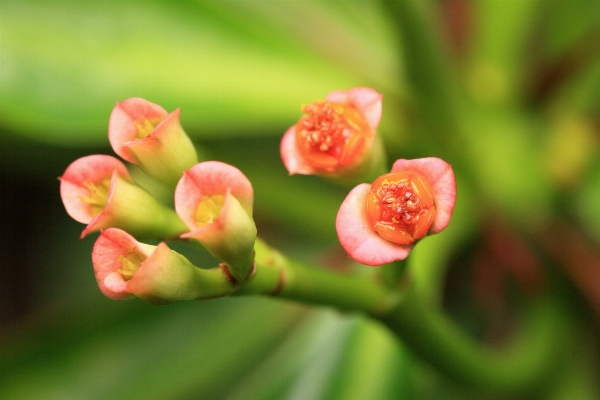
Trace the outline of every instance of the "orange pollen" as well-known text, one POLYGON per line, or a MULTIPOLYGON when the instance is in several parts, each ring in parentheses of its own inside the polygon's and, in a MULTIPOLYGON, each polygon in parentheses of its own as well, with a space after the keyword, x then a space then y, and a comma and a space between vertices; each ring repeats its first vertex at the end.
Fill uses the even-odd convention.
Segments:
POLYGON ((367 198, 367 208, 372 228, 378 232, 384 239, 401 244, 411 244, 426 235, 435 218, 435 210, 432 191, 428 183, 420 175, 405 173, 390 173, 379 178, 372 184, 371 191, 367 198))
POLYGON ((420 207, 421 200, 411 189, 407 188, 405 182, 401 182, 397 185, 392 183, 382 185, 376 192, 376 196, 380 203, 383 210, 380 222, 385 222, 397 224, 414 225, 418 220, 420 215, 427 211, 420 207))
POLYGON ((296 141, 300 152, 315 168, 330 169, 352 162, 361 152, 363 148, 365 133, 370 130, 364 119, 357 110, 352 107, 336 103, 321 101, 316 101, 311 104, 302 106, 302 110, 305 114, 300 119, 296 126, 296 141))

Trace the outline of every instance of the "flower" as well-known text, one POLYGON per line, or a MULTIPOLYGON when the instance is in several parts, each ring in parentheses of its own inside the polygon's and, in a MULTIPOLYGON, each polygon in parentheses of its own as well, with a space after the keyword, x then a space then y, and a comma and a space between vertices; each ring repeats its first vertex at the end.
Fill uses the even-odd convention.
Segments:
POLYGON ((181 235, 182 238, 191 238, 200 242, 213 256, 226 262, 234 279, 238 281, 245 281, 252 272, 254 260, 254 245, 256 237, 256 227, 252 217, 253 199, 253 189, 250 182, 241 171, 230 165, 216 161, 208 161, 197 164, 184 173, 175 190, 175 210, 190 231, 181 235))
POLYGON ((340 207, 336 220, 336 228, 340 242, 349 255, 360 263, 375 266, 406 258, 417 241, 426 235, 439 233, 449 224, 454 207, 456 194, 455 178, 451 166, 440 158, 423 158, 412 160, 399 159, 395 162, 391 172, 380 177, 371 184, 360 184, 350 192, 340 207))
POLYGON ((102 231, 95 243, 92 252, 92 261, 97 282, 102 293, 109 298, 117 300, 128 299, 135 296, 156 304, 163 304, 179 301, 222 296, 230 292, 233 288, 219 268, 200 269, 191 264, 187 259, 180 254, 171 250, 163 241, 156 246, 138 242, 125 231, 115 228, 110 228, 102 231))
POLYGON ((371 88, 356 87, 347 91, 335 91, 329 94, 324 101, 318 100, 311 104, 302 106, 302 111, 305 113, 295 125, 289 128, 282 138, 280 149, 281 156, 285 166, 290 174, 314 174, 335 179, 345 179, 364 175, 379 164, 379 160, 383 161, 383 153, 380 149, 381 144, 376 134, 382 111, 382 96, 371 88))
POLYGON ((173 210, 169 209, 160 203, 150 194, 135 184, 124 164, 116 158, 106 155, 92 155, 78 159, 69 165, 60 179, 60 192, 63 203, 68 214, 77 221, 87 225, 80 237, 85 237, 88 233, 111 227, 117 227, 125 229, 134 234, 147 237, 170 237, 178 235, 185 230, 185 226, 173 210))
POLYGON ((114 151, 125 160, 138 165, 159 182, 169 187, 173 188, 181 177, 183 171, 189 168, 198 162, 198 157, 194 145, 182 128, 180 122, 180 108, 169 114, 160 106, 141 98, 131 98, 117 104, 110 115, 108 134, 110 143, 114 151))

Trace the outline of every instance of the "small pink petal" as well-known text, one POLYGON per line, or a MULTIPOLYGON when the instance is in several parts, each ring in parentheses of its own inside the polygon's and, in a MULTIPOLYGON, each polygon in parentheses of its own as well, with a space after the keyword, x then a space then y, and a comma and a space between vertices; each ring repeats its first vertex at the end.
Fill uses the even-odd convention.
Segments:
POLYGON ((106 155, 91 155, 79 159, 70 164, 59 179, 61 183, 60 188, 61 197, 67 213, 74 219, 79 222, 87 224, 91 222, 94 218, 91 212, 91 204, 81 201, 79 197, 86 197, 90 196, 89 189, 82 185, 86 182, 90 182, 96 184, 112 177, 114 171, 124 178, 132 180, 124 164, 119 160, 113 157, 106 155))
POLYGON ((81 234, 79 239, 82 239, 90 233, 98 231, 107 228, 111 227, 114 222, 112 216, 111 208, 112 203, 111 200, 113 196, 116 181, 117 177, 117 172, 113 171, 111 178, 109 190, 105 208, 91 220, 81 234))
POLYGON ((231 193, 229 189, 227 189, 225 195, 223 205, 217 219, 211 223, 198 227, 195 221, 193 222, 194 226, 190 231, 181 235, 181 238, 193 238, 202 243, 206 242, 213 243, 219 243, 227 240, 228 233, 224 224, 224 220, 228 210, 231 199, 231 193))
POLYGON ((96 241, 92 251, 92 261, 94 268, 95 276, 99 287, 103 294, 109 298, 117 300, 126 299, 133 297, 130 293, 126 291, 126 287, 119 283, 119 279, 112 274, 118 272, 122 267, 119 257, 135 250, 141 254, 148 256, 148 252, 130 235, 125 231, 115 228, 110 228, 101 232, 96 241))
POLYGON ((429 231, 430 234, 439 233, 448 226, 455 205, 456 195, 456 188, 455 177, 451 165, 441 159, 433 157, 410 160, 400 159, 394 163, 391 172, 415 172, 425 179, 430 185, 433 192, 436 211, 435 219, 429 231))
POLYGON ((115 153, 127 161, 134 163, 135 159, 125 143, 135 140, 137 136, 138 128, 134 125, 134 121, 141 122, 142 117, 152 121, 160 121, 167 117, 168 113, 160 106, 141 98, 131 98, 117 104, 110 115, 108 133, 109 141, 115 153))
POLYGON ((175 208, 178 215, 183 222, 192 230, 196 228, 195 213, 198 206, 203 196, 210 195, 225 195, 229 188, 231 195, 235 197, 250 216, 252 215, 253 199, 253 189, 251 183, 240 170, 228 164, 216 161, 207 161, 195 165, 184 173, 175 190, 175 208))
POLYGON ((306 174, 304 175, 315 174, 317 171, 307 163, 297 149, 295 133, 296 135, 296 126, 294 125, 286 131, 282 139, 280 147, 280 154, 286 168, 290 175, 297 174, 306 174))
POLYGON ((382 114, 382 95, 372 89, 364 87, 357 87, 351 89, 346 92, 342 91, 336 91, 331 93, 326 97, 326 101, 336 102, 344 104, 350 105, 360 112, 363 116, 368 124, 374 131, 377 130, 382 114))
MULTIPOLYGON (((103 282, 106 289, 108 291, 113 295, 115 293, 127 293, 127 282, 123 278, 121 274, 117 272, 110 272, 105 278, 103 282)), ((121 296, 118 296, 119 298, 110 297, 116 299, 121 299, 121 296)), ((132 296, 128 296, 123 298, 128 298, 132 296)))
POLYGON ((413 245, 400 245, 386 240, 380 237, 378 233, 371 228, 366 210, 366 200, 371 188, 370 184, 360 184, 351 191, 342 204, 338 212, 336 219, 336 228, 341 245, 352 258, 365 265, 376 266, 382 265, 397 260, 402 260, 406 258, 412 249, 413 245))

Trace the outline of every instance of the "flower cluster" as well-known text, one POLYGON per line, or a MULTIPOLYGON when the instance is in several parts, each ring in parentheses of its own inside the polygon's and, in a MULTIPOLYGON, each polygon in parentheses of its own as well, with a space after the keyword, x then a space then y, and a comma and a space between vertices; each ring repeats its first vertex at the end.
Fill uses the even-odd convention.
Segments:
MULTIPOLYGON (((230 165, 217 161, 199 162, 195 147, 179 122, 180 109, 167 113, 162 107, 140 98, 132 98, 116 104, 109 119, 108 137, 113 150, 125 161, 139 166, 147 175, 174 192, 174 208, 164 204, 134 181, 122 160, 106 155, 91 155, 74 161, 60 178, 60 192, 67 213, 77 221, 87 224, 80 237, 101 230, 93 249, 92 260, 99 289, 110 299, 125 299, 134 296, 159 304, 177 301, 226 295, 250 280, 256 270, 255 259, 256 226, 252 216, 254 196, 252 184, 241 171, 230 165), (213 256, 223 261, 218 268, 200 269, 162 242, 155 246, 139 242, 136 238, 189 240, 200 244, 213 256)), ((360 263, 375 266, 406 258, 417 241, 428 235, 440 232, 449 224, 456 196, 454 173, 449 164, 438 158, 395 161, 390 173, 374 173, 386 170, 382 143, 377 131, 382 112, 382 95, 367 87, 331 92, 327 97, 302 107, 303 115, 283 136, 280 149, 283 161, 290 174, 312 174, 345 184, 375 179, 371 184, 361 183, 351 190, 339 209, 336 225, 340 243, 350 256, 360 263)))
MULTIPOLYGON (((398 159, 393 165, 391 172, 377 177, 371 185, 364 183, 358 185, 351 191, 341 206, 336 219, 336 228, 340 242, 348 254, 359 263, 375 266, 406 258, 418 240, 429 234, 439 233, 449 224, 455 202, 456 192, 454 174, 450 165, 437 157, 411 160, 398 159)), ((329 94, 323 102, 319 100, 302 107, 304 114, 297 124, 288 129, 281 142, 281 157, 290 174, 313 174, 340 181, 358 180, 370 176, 374 169, 385 160, 377 146, 380 142, 376 133, 382 112, 382 96, 369 88, 355 88, 346 92, 336 91, 329 94)))
POLYGON ((256 229, 252 216, 253 190, 251 183, 236 167, 216 161, 199 162, 195 147, 179 123, 180 109, 169 114, 162 107, 140 98, 132 98, 116 104, 110 117, 108 135, 113 150, 126 161, 137 165, 148 175, 174 192, 174 209, 162 203, 135 182, 124 163, 115 157, 104 155, 93 155, 81 158, 70 164, 60 178, 60 193, 67 213, 76 221, 87 224, 80 237, 96 231, 101 231, 93 249, 92 260, 99 287, 106 296, 113 299, 125 299, 134 295, 152 302, 161 303, 222 295, 233 282, 246 280, 253 270, 256 229), (183 256, 173 251, 162 241, 157 247, 139 242, 133 237, 159 239, 180 238, 199 242, 214 256, 224 261, 221 268, 209 270, 195 267, 183 256))

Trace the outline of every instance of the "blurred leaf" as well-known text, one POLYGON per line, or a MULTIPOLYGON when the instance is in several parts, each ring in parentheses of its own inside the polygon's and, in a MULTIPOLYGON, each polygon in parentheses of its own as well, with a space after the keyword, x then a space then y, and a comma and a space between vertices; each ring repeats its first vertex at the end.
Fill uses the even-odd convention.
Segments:
POLYGON ((493 93, 482 93, 486 100, 492 100, 493 102, 512 103, 516 98, 515 94, 520 94, 524 63, 523 57, 526 53, 527 39, 532 31, 532 23, 537 15, 537 3, 544 3, 536 0, 512 1, 509 6, 506 2, 491 0, 482 0, 475 3, 476 14, 475 19, 476 30, 474 34, 476 43, 473 52, 473 70, 480 78, 476 81, 481 87, 474 89, 479 91, 493 89, 493 93))
POLYGON ((598 244, 600 241, 600 164, 596 163, 595 167, 591 172, 587 181, 577 193, 574 199, 575 212, 586 233, 592 236, 598 244))
MULTIPOLYGON (((258 132, 267 127, 285 126, 297 118, 299 105, 334 89, 349 87, 360 82, 344 71, 325 62, 315 53, 267 18, 259 15, 248 24, 247 15, 228 13, 231 3, 182 2, 176 5, 159 1, 107 2, 62 1, 58 2, 0 2, 0 92, 0 123, 18 133, 46 141, 75 145, 105 142, 107 120, 114 103, 129 97, 140 96, 163 105, 167 110, 183 107, 182 122, 191 135, 222 135, 247 130, 258 132)), ((328 15, 318 14, 312 17, 322 21, 328 15)))
POLYGON ((385 0, 390 18, 398 36, 398 44, 403 52, 402 56, 405 62, 406 75, 410 92, 415 96, 419 110, 423 112, 422 119, 428 128, 421 133, 425 138, 431 137, 443 144, 447 144, 453 131, 457 129, 457 114, 460 98, 454 69, 449 62, 448 56, 436 31, 433 27, 439 23, 439 17, 432 1, 401 0, 385 0))
POLYGON ((296 399, 300 400, 315 399, 376 400, 410 398, 410 370, 407 357, 392 336, 382 327, 359 317, 341 316, 329 310, 320 311, 302 330, 298 331, 285 342, 251 375, 246 378, 227 399, 256 399, 267 400, 296 399))
POLYGON ((412 384, 412 363, 409 356, 394 336, 380 325, 375 324, 367 320, 359 319, 352 332, 345 349, 344 355, 336 367, 336 372, 328 389, 322 399, 357 400, 393 400, 409 399, 414 398, 412 384))
POLYGON ((553 192, 548 175, 544 169, 539 143, 535 137, 540 128, 537 122, 526 115, 506 110, 491 110, 473 109, 465 127, 468 138, 462 153, 468 161, 467 167, 469 175, 475 179, 476 188, 486 197, 479 200, 488 206, 499 207, 516 222, 522 223, 535 221, 550 213, 553 192))
POLYGON ((334 311, 329 310, 318 313, 304 329, 295 333, 266 360, 253 375, 247 377, 232 394, 230 399, 245 399, 249 398, 266 399, 317 399, 322 397, 324 390, 345 347, 351 330, 355 323, 354 319, 342 318, 334 311))
POLYGON ((244 301, 224 299, 203 303, 191 302, 160 308, 133 301, 103 313, 82 309, 78 315, 63 315, 44 326, 33 326, 24 332, 17 332, 10 338, 4 338, 3 353, 9 351, 10 357, 2 356, 2 377, 0 381, 0 397, 8 399, 125 399, 138 398, 153 399, 192 398, 215 399, 227 392, 230 385, 246 373, 279 342, 302 316, 302 309, 278 301, 244 299, 244 301), (69 339, 61 337, 68 326, 77 327, 75 332, 66 331, 69 339), (49 354, 44 351, 53 345, 55 350, 49 354), (118 308, 127 314, 114 314, 118 308), (97 328, 86 327, 90 323, 97 328), (16 344, 17 350, 9 350, 16 344))

